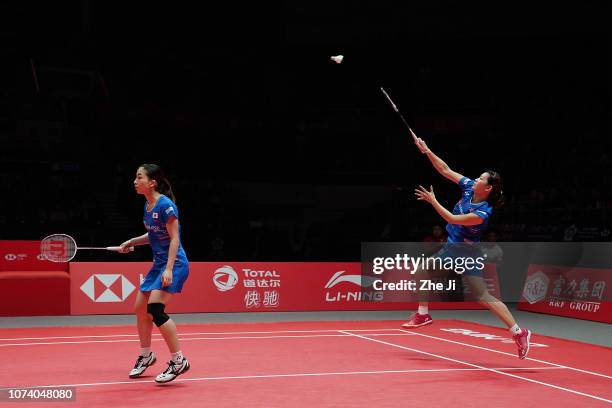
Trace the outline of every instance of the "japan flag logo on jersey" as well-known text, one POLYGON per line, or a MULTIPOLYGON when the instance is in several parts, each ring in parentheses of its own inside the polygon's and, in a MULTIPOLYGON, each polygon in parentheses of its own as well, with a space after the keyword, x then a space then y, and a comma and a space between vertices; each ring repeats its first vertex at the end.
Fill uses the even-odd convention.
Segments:
POLYGON ((154 219, 158 219, 159 215, 158 213, 154 212, 152 214, 152 218, 154 219))

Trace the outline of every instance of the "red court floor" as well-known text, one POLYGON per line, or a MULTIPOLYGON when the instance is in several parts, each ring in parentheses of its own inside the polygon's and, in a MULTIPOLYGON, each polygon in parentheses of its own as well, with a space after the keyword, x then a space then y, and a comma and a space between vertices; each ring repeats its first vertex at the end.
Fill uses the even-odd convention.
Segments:
MULTIPOLYGON (((531 339, 535 344, 526 360, 516 358, 516 347, 504 329, 456 320, 436 320, 433 325, 409 332, 400 329, 398 321, 259 323, 188 325, 178 325, 184 353, 191 363, 191 370, 169 384, 157 385, 152 378, 164 369, 170 354, 155 328, 152 346, 158 357, 158 363, 149 369, 141 379, 130 380, 127 375, 140 349, 134 326, 0 329, 0 387, 6 399, 8 388, 63 386, 76 386, 76 402, 44 402, 44 407, 141 407, 164 406, 193 407, 430 407, 450 406, 473 407, 512 407, 609 406, 612 402, 612 349, 534 334, 531 339)), ((4 402, 2 406, 42 406, 37 402, 4 402)))

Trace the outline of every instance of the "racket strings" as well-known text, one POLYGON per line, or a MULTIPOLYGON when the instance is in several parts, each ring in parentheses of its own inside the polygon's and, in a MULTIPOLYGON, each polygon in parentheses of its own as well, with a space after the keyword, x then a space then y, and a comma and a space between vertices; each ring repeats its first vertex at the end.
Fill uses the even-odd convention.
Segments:
POLYGON ((66 262, 72 259, 76 254, 77 248, 76 243, 72 237, 61 234, 56 234, 44 238, 41 242, 41 254, 48 260, 54 262, 66 262))

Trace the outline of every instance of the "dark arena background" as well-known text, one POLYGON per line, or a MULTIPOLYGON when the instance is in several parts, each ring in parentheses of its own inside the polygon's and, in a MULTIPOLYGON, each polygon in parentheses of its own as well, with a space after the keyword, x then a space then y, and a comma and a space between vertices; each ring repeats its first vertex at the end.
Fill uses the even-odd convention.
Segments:
POLYGON ((184 406, 296 407, 439 406, 456 402, 470 406, 608 406, 612 401, 612 245, 612 197, 610 21, 603 4, 590 0, 566 6, 557 4, 436 1, 181 3, 106 2, 87 0, 58 2, 6 2, 0 5, 0 192, 0 287, 5 295, 0 308, 0 404, 23 406, 40 401, 45 390, 57 391, 50 406, 148 406, 171 400, 184 406), (461 296, 417 311, 434 319, 417 328, 409 326, 419 305, 414 297, 372 295, 371 277, 363 274, 369 242, 393 252, 397 243, 426 243, 447 248, 446 220, 427 202, 416 198, 415 188, 432 186, 439 203, 451 212, 462 191, 439 174, 415 143, 401 116, 426 146, 456 172, 473 180, 489 169, 501 173, 505 204, 492 212, 481 238, 491 261, 484 274, 487 290, 506 304, 514 326, 481 301, 461 296), (147 232, 143 226, 144 197, 133 190, 136 172, 143 163, 160 164, 171 183, 180 215, 180 240, 191 266, 183 291, 166 304, 191 370, 163 387, 152 381, 171 357, 158 328, 153 326, 153 347, 158 363, 141 377, 129 379, 128 374, 141 349, 133 310, 141 281, 151 268, 152 252, 147 244, 127 253, 82 249, 68 262, 51 262, 40 241, 52 234, 70 234, 80 248, 115 246, 147 232), (528 331, 532 343, 527 359, 517 359, 518 338, 528 331), (399 116, 380 90, 386 90, 399 110, 399 116), (59 391, 71 391, 74 399, 62 401, 59 391))

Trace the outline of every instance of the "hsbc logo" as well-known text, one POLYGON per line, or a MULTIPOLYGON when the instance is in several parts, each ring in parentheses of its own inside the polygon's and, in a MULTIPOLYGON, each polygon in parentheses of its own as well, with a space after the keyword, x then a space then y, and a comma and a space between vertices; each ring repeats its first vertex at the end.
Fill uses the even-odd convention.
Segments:
POLYGON ((27 254, 19 254, 7 253, 4 257, 5 260, 8 261, 23 261, 27 258, 27 254))
POLYGON ((94 274, 81 285, 80 289, 84 293, 94 302, 122 302, 135 290, 135 286, 124 276, 120 274, 94 274))

